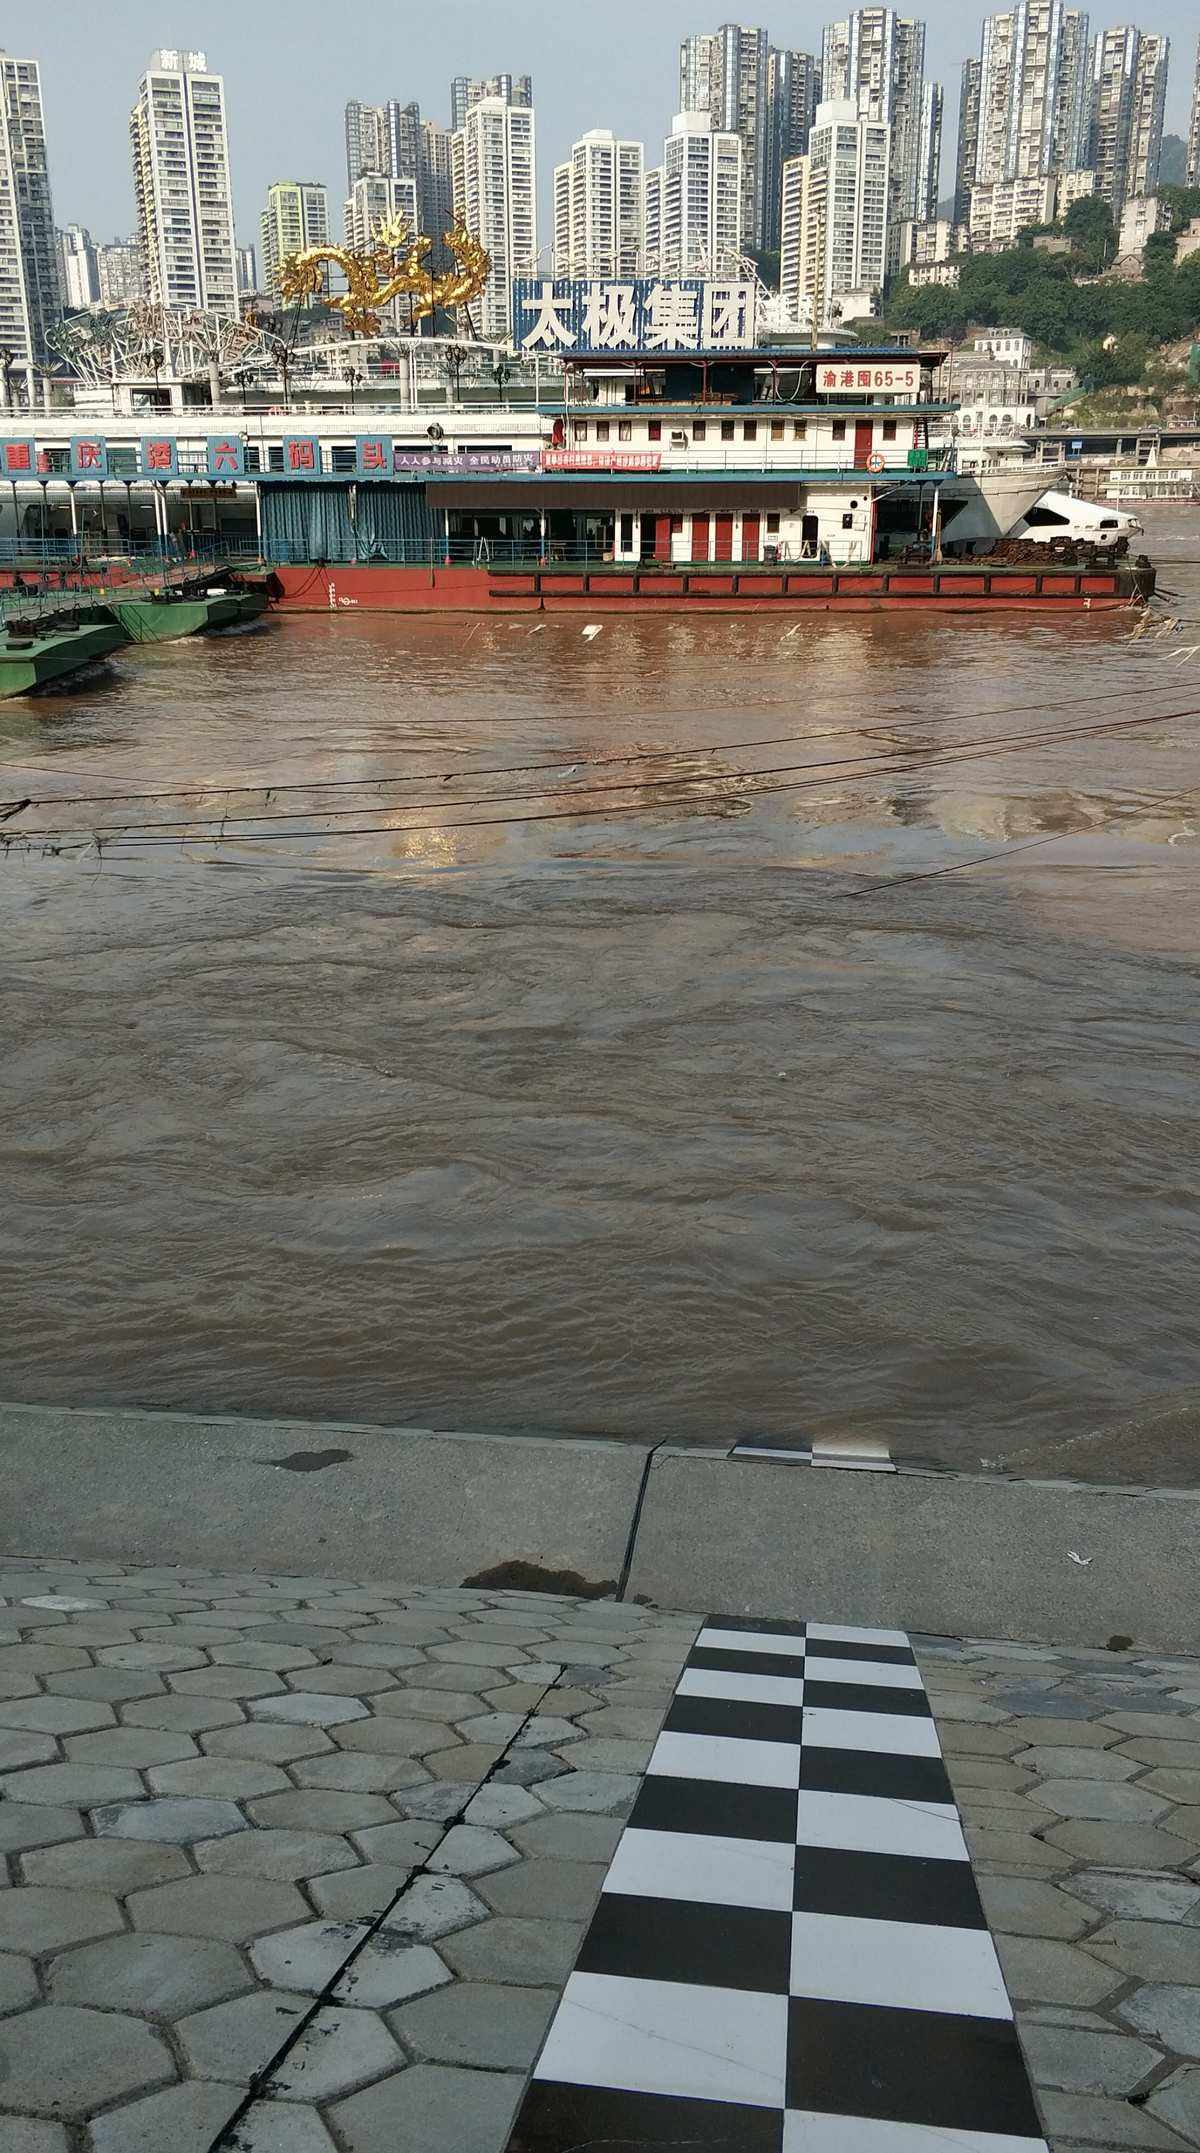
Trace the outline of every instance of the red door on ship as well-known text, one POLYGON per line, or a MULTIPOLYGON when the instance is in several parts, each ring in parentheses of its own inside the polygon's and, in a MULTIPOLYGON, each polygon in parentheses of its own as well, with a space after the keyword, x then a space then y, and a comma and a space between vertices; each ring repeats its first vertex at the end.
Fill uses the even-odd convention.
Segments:
POLYGON ((671 553, 671 517, 661 515, 656 518, 655 527, 654 558, 663 561, 669 561, 671 553))
POLYGON ((707 561, 709 557, 709 519, 707 514, 692 515, 691 559, 698 562, 707 561))
POLYGON ((744 513, 742 520, 742 533, 741 558, 743 562, 757 562, 760 556, 760 516, 756 513, 744 513))
POLYGON ((859 419, 855 421, 854 468, 865 469, 873 448, 873 421, 859 419))
POLYGON ((732 559, 733 543, 733 520, 731 515, 722 515, 718 514, 715 519, 713 559, 727 561, 732 559))

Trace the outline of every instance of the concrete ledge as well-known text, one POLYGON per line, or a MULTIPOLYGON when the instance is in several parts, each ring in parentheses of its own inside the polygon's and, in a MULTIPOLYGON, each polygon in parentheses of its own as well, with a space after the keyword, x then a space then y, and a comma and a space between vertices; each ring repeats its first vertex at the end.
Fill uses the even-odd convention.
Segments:
POLYGON ((1144 1491, 942 1474, 911 1476, 828 1471, 673 1449, 659 1452, 651 1468, 628 1590, 677 1609, 824 1619, 941 1633, 1103 1646, 1114 1634, 1131 1637, 1140 1645, 1194 1650, 1200 1634, 1200 1491, 1144 1491))
POLYGON ((590 1441, 444 1436, 430 1431, 155 1413, 0 1405, 0 1516, 3 1540, 12 1552, 366 1575, 458 1586, 468 1575, 515 1557, 578 1572, 589 1580, 618 1579, 646 1454, 645 1445, 590 1441), (324 1452, 350 1453, 310 1470, 277 1462, 324 1452))

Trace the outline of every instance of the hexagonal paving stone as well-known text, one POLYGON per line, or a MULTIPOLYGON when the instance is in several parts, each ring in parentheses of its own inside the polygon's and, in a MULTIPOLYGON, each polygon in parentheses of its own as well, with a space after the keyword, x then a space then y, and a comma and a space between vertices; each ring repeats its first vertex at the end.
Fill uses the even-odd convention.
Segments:
POLYGON ((314 1667, 290 1676, 288 1686, 298 1690, 364 1697, 391 1690, 395 1686, 396 1678, 387 1668, 345 1664, 339 1662, 314 1667))
POLYGON ((285 1765, 301 1758, 329 1752, 333 1747, 329 1734, 317 1727, 296 1728, 262 1723, 247 1723, 234 1727, 222 1728, 201 1737, 201 1745, 206 1755, 285 1765))
POLYGON ((290 1793, 271 1795, 249 1804, 249 1812, 255 1824, 263 1828, 303 1831, 319 1831, 344 1834, 372 1825, 395 1821, 395 1811, 385 1798, 377 1794, 316 1789, 297 1789, 290 1793))
POLYGON ((167 2082, 175 2077, 174 2061, 161 2037, 135 2017, 71 2006, 45 2005, 0 2022, 0 2109, 53 2116, 70 2122, 123 2097, 167 2082))
POLYGON ((525 1988, 458 1982, 446 1991, 432 1993, 388 2014, 388 2023, 408 2050, 419 2059, 498 2070, 526 2070, 533 2062, 559 1996, 556 1988, 525 1988))
POLYGON ((995 1938, 1007 1986, 1013 1999, 1068 2005, 1092 2006, 1121 1985, 1124 1978, 1071 1943, 1038 1937, 1003 1935, 995 1938))
POLYGON ((1041 1782, 1029 1794, 1030 1801, 1063 1817, 1099 1821, 1121 1821, 1153 1823, 1162 1816, 1168 1805, 1163 1799, 1146 1793, 1137 1787, 1096 1780, 1073 1779, 1041 1782))
POLYGON ((303 1918, 307 1911, 304 1900, 290 1884, 210 1874, 188 1878, 133 1894, 127 1899, 128 1914, 137 1929, 240 1941, 303 1918))
POLYGON ((357 1697, 332 1692, 297 1690, 279 1695, 251 1700, 248 1708, 255 1720, 300 1725, 333 1726, 368 1717, 368 1707, 357 1697))
POLYGON ((97 1834, 148 1840, 163 1844, 184 1845, 196 1840, 250 1829, 247 1819, 232 1801, 216 1799, 162 1797, 127 1806, 117 1804, 103 1807, 93 1811, 93 1823, 97 1834))
POLYGON ((449 1935, 487 1916, 486 1906, 459 1879, 441 1876, 421 1875, 411 1884, 395 1907, 388 1913, 388 1926, 412 1940, 432 1941, 449 1935))
POLYGON ((378 1863, 370 1863, 307 1881, 308 1893, 319 1912, 332 1920, 350 1922, 374 1919, 387 1910, 408 1883, 413 1873, 412 1868, 378 1863))
POLYGON ((451 1828, 430 1856, 428 1866, 432 1871, 470 1877, 487 1874, 521 1860, 517 1852, 500 1833, 477 1825, 461 1824, 451 1828))
POLYGON ((0 2012, 8 2012, 22 2009, 37 1997, 38 1986, 32 1963, 29 1959, 13 1954, 0 1954, 0 2012))
POLYGON ((1073 1940, 1095 1921, 1093 1909, 1082 1906, 1052 1885, 1035 1878, 991 1876, 980 1879, 979 1889, 992 1930, 1009 1934, 1073 1940))
POLYGON ((298 1786, 341 1791, 390 1792, 425 1783, 428 1777, 418 1759, 401 1755, 351 1751, 335 1751, 331 1755, 298 1760, 291 1768, 290 1776, 298 1786))
POLYGON ((70 1672, 51 1673, 43 1679, 47 1693, 69 1699, 83 1699, 114 1704, 129 1700, 163 1693, 163 1679, 156 1673, 131 1671, 90 1665, 70 1672))
POLYGON ((225 1698, 171 1693, 155 1698, 136 1700, 121 1708, 123 1723, 179 1733, 199 1733, 245 1723, 245 1713, 238 1701, 225 1698))
POLYGON ((524 1986, 564 1983, 573 1966, 580 1942, 579 1922, 547 1919, 529 1919, 500 1916, 445 1939, 440 1948, 452 1968, 466 1979, 485 1982, 491 1980, 524 1986))
POLYGON ((161 1673, 199 1667, 205 1665, 205 1655, 199 1650, 183 1646, 173 1646, 168 1643, 137 1642, 106 1647, 96 1652, 100 1665, 128 1671, 150 1671, 161 1673))
POLYGON ((583 1813, 561 1813, 553 1815, 542 1814, 538 1819, 514 1828, 512 1837, 523 1853, 554 1860, 609 1863, 615 1851, 623 1827, 618 1819, 583 1813))
POLYGON ((406 2060, 382 2019, 369 2009, 327 2005, 322 2007, 268 2083, 266 2090, 276 2096, 310 2102, 324 2102, 391 2069, 400 2068, 406 2060))
POLYGON ((0 2117, 0 2153, 68 2153, 68 2143, 64 2130, 59 2124, 30 2117, 0 2117))
POLYGON ((21 1773, 19 1794, 22 1804, 68 1804, 90 1807, 95 1804, 119 1801, 136 1801, 145 1791, 137 1771, 129 1767, 103 1766, 91 1764, 62 1763, 36 1767, 21 1773))
POLYGON ((169 1675, 165 1678, 167 1688, 174 1693, 242 1701, 281 1692, 285 1686, 279 1674, 263 1669, 243 1669, 232 1667, 208 1666, 204 1668, 169 1675))
POLYGON ((1175 1984, 1147 1984, 1137 1990, 1117 2007, 1118 2015, 1137 2030, 1159 2040, 1167 2047, 1186 2057, 1200 2057, 1200 1987, 1175 1984))
POLYGON ((54 1961, 48 1974, 48 1992, 53 2002, 91 2004, 100 2008, 125 2010, 169 2020, 237 1994, 253 1985, 239 1953, 226 1943, 169 1933, 126 1933, 64 1954, 54 1961))
POLYGON ((201 1756, 149 1770, 146 1777, 155 1794, 225 1798, 239 1802, 290 1788, 291 1782, 281 1767, 252 1760, 201 1756))
POLYGON ((348 2153, 384 2153, 399 2147, 421 2147, 421 2153, 492 2153, 503 2143, 523 2085, 523 2075, 422 2064, 411 2067, 336 2104, 330 2117, 348 2153))
POLYGON ((264 2070, 312 2006, 313 1998, 297 1993, 258 1989, 248 1995, 180 2020, 175 2030, 190 2069, 200 2079, 214 2079, 242 2086, 264 2070))
POLYGON ((124 1927, 116 1898, 102 1891, 39 1886, 31 1886, 0 1893, 0 1948, 42 1954, 108 1934, 124 1927))
POLYGON ((59 1755, 57 1740, 48 1735, 0 1728, 0 1773, 54 1761, 59 1755))
POLYGON ((541 1787, 540 1797, 547 1808, 582 1811, 603 1814, 623 1814, 633 1803, 641 1782, 635 1776, 612 1773, 580 1772, 557 1776, 541 1787))
POLYGON ((1151 1870, 1167 1870, 1184 1867, 1195 1857, 1195 1849, 1186 1841, 1173 1835, 1166 1829, 1153 1826, 1092 1822, 1081 1819, 1072 1819, 1055 1825, 1044 1835, 1048 1848, 1058 1848, 1091 1864, 1124 1870, 1135 1867, 1151 1870))
POLYGON ((77 1809, 50 1805, 29 1805, 14 1799, 0 1802, 0 1855, 48 1845, 82 1834, 84 1830, 83 1818, 77 1809))
POLYGON ((35 1695, 0 1704, 0 1727, 61 1736, 115 1725, 115 1716, 110 1706, 97 1701, 49 1695, 35 1695))
POLYGON ((1121 1781, 1134 1777, 1139 1768, 1137 1763, 1111 1750, 1046 1746, 1019 1751, 1014 1760, 1017 1767, 1031 1776, 1052 1780, 1082 1778, 1094 1781, 1107 1779, 1121 1781))
POLYGON ((82 1838, 26 1854, 21 1859, 21 1873, 24 1884, 95 1888, 120 1896, 130 1891, 190 1874, 187 1858, 177 1847, 111 1838, 82 1838))
POLYGON ((239 2120, 230 2153, 335 2153, 334 2144, 315 2108, 304 2106, 295 2101, 266 2101, 254 2103, 239 2120))
POLYGON ((373 1701, 376 1712, 385 1717, 403 1717, 434 1720, 447 1726, 477 1715, 483 1710, 479 1696, 463 1691, 407 1686, 400 1688, 392 1688, 373 1701))
POLYGON ((496 1914, 586 1921, 595 1907, 606 1872, 605 1864, 567 1861, 529 1860, 480 1879, 476 1888, 496 1914))
POLYGON ((390 1717, 371 1717, 331 1729, 335 1742, 344 1750, 418 1757, 423 1758, 428 1751, 447 1749, 456 1739, 453 1729, 432 1721, 390 1717))
MULTIPOLYGON (((434 1950, 427 1945, 413 1943, 384 1926, 365 1943, 335 1989, 336 2002, 372 2008, 394 2005, 451 1981, 451 1975, 434 1950)), ((337 1975, 359 1943, 370 1934, 367 1923, 311 1923, 260 1941, 251 1951, 252 1961, 263 1980, 319 1994, 337 1975)))
POLYGON ((1070 2091, 1100 2093, 1127 2098, 1160 2060, 1158 2051, 1147 2043, 1127 2036, 1060 2025, 1039 2025, 1024 2017, 1022 2024, 1022 2041, 1035 2085, 1070 2091))
POLYGON ((127 1765, 139 1771, 149 1767, 165 1765, 197 1756, 196 1746, 190 1736, 137 1726, 116 1726, 111 1728, 68 1737, 63 1745, 70 1762, 103 1765, 127 1765))
POLYGON ((1200 2144, 1200 2069, 1184 2067, 1157 2086, 1147 2105, 1154 2116, 1179 2131, 1189 2145, 1200 2144))
POLYGON ((1172 1984, 1200 1982, 1200 1928, 1159 1920, 1125 1920, 1113 1922, 1087 1939, 1087 1950, 1106 1964, 1144 1982, 1172 1984))
POLYGON ((382 1862, 408 1868, 419 1866, 441 1839, 442 1827, 434 1821, 393 1822, 389 1824, 370 1827, 353 1834, 354 1842, 368 1860, 375 1863, 382 1862))
POLYGON ((1089 1870, 1072 1875, 1069 1887, 1073 1896, 1091 1906, 1125 1918, 1158 1922, 1177 1922, 1194 1921, 1200 1905, 1200 1881, 1104 1870, 1089 1870))
POLYGON ((359 1858, 345 1837, 331 1833, 278 1830, 260 1830, 248 1834, 202 1842, 192 1849, 200 1870, 230 1875, 254 1876, 272 1881, 289 1882, 356 1866, 359 1858))
POLYGON ((165 2147, 173 2153, 208 2153, 218 2133, 236 2110, 242 2097, 240 2089, 201 2082, 174 2086, 97 2118, 90 2127, 92 2153, 162 2153, 165 2147))

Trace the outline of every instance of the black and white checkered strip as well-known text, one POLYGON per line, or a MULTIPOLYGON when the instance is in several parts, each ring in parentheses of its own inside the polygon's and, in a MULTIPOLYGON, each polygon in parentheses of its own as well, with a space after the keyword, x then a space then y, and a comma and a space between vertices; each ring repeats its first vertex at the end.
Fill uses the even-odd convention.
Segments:
POLYGON ((509 2141, 509 2153, 562 2153, 585 2146, 733 2153, 1047 2153, 915 1657, 903 1632, 713 1618, 694 1645, 509 2141))

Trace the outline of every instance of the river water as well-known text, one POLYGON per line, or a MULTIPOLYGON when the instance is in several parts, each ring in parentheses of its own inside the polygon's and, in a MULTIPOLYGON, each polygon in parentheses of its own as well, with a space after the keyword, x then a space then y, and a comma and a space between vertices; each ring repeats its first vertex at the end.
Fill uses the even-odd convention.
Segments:
MULTIPOLYGON (((73 833, 0 856, 6 1048, 0 1080, 0 1395, 498 1430, 588 1432, 719 1441, 752 1431, 862 1432, 964 1465, 1059 1458, 1090 1431, 1182 1397, 1197 1380, 1200 829, 1200 622, 1165 643, 1129 643, 1131 617, 660 619, 483 622, 334 616, 277 621, 248 635, 130 651, 102 684, 0 713, 0 794, 43 801, 7 825, 73 833)), ((1200 512, 1173 511, 1153 536, 1176 612, 1200 616, 1200 512)))

